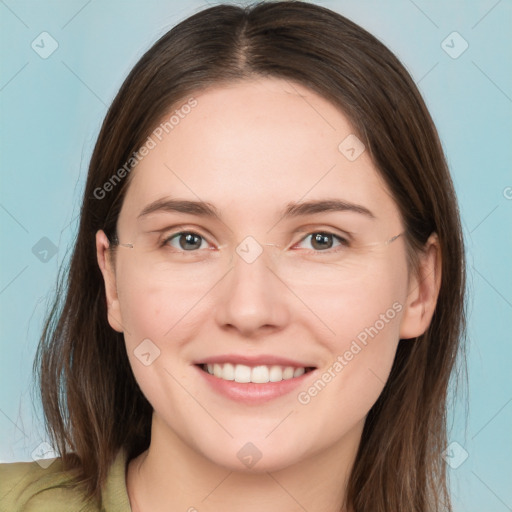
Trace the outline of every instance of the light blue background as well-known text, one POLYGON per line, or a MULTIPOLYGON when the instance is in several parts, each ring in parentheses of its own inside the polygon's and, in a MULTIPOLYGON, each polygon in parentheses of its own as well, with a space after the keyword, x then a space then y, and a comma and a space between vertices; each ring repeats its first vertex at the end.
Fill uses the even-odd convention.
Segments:
MULTIPOLYGON (((30 460, 33 449, 44 439, 38 404, 33 405, 30 391, 32 362, 47 303, 53 289, 58 266, 66 256, 74 231, 90 153, 107 108, 129 70, 158 37, 174 25, 207 5, 200 1, 46 1, 0 0, 1 73, 0 78, 1 132, 0 160, 1 164, 0 225, 2 233, 0 279, 0 440, 0 461, 30 460), (30 47, 33 40, 45 30, 58 42, 58 50, 44 60, 30 47), (33 246, 44 236, 59 248, 57 254, 44 264, 32 253, 33 246)), ((447 155, 460 202, 466 239, 469 276, 469 354, 468 419, 465 424, 465 392, 457 402, 450 437, 464 448, 470 456, 458 469, 450 469, 456 512, 500 512, 512 509, 512 411, 511 354, 512 307, 511 236, 512 180, 510 169, 512 158, 512 6, 510 0, 455 1, 397 0, 383 2, 331 0, 318 3, 343 14, 376 35, 396 53, 416 80, 436 123, 447 155), (441 48, 441 42, 455 30, 470 44, 460 57, 454 60, 441 48)))

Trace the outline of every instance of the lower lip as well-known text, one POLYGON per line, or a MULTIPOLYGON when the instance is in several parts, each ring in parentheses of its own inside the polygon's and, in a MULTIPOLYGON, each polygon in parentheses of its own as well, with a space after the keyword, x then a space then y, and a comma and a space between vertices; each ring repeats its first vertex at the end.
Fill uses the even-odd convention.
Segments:
POLYGON ((314 370, 310 371, 298 377, 277 382, 259 383, 239 383, 235 381, 230 381, 219 378, 204 371, 199 366, 195 365, 195 367, 209 385, 217 392, 233 400, 246 404, 261 404, 285 395, 291 392, 298 387, 316 371, 314 370))

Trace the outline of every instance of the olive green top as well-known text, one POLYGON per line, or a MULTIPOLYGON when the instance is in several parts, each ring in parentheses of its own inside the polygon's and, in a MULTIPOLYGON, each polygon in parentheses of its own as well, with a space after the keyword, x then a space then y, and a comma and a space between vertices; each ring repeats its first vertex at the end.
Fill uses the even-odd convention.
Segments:
POLYGON ((61 458, 49 459, 31 462, 0 463, 0 512, 131 512, 126 486, 126 454, 124 450, 120 450, 110 468, 102 494, 103 504, 102 509, 87 502, 84 496, 80 491, 73 487, 67 488, 63 486, 71 477, 70 473, 63 470, 61 458))

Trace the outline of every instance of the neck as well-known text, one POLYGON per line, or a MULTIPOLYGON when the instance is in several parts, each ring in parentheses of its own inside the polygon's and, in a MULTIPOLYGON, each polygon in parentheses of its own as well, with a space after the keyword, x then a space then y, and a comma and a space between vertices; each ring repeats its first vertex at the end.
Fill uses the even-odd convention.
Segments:
POLYGON ((322 512, 347 512, 344 508, 345 490, 358 447, 363 425, 358 425, 335 446, 276 471, 236 471, 217 465, 186 444, 170 430, 154 414, 150 447, 127 465, 127 489, 133 512, 157 512, 164 511, 211 512, 221 510, 228 512, 240 511, 249 512, 275 512, 285 510, 292 512, 302 512, 307 509, 322 512))

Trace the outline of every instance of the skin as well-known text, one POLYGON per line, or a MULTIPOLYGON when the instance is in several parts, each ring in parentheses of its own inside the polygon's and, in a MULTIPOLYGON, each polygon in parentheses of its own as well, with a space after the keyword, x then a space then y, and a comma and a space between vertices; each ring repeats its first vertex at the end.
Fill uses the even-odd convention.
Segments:
MULTIPOLYGON (((338 149, 339 143, 355 131, 343 113, 326 100, 301 85, 274 78, 261 78, 210 88, 195 96, 198 104, 136 167, 118 220, 120 243, 133 243, 135 248, 119 247, 110 259, 108 238, 99 230, 96 238, 98 262, 104 277, 110 325, 124 334, 127 351, 137 382, 154 408, 150 448, 128 464, 127 485, 133 511, 195 510, 254 511, 309 510, 339 512, 367 413, 378 398, 389 374, 399 339, 422 335, 431 321, 440 285, 440 249, 436 235, 431 236, 420 259, 419 277, 408 274, 403 236, 371 256, 363 272, 339 281, 315 283, 310 280, 285 283, 276 277, 264 255, 249 265, 235 254, 231 271, 216 281, 162 278, 165 266, 146 267, 139 256, 149 231, 184 222, 192 229, 206 229, 213 235, 206 243, 232 252, 248 234, 263 243, 297 244, 305 235, 292 235, 297 227, 349 230, 365 243, 383 242, 404 230, 399 211, 366 150, 352 163, 338 149), (245 405, 219 395, 200 378, 192 361, 219 354, 273 354, 313 363, 317 377, 327 371, 363 329, 372 325, 397 301, 402 309, 308 404, 298 403, 296 391, 258 406, 245 405), (280 213, 288 202, 322 198, 344 199, 364 206, 374 212, 374 220, 353 212, 324 213, 280 221, 280 213), (154 213, 141 221, 136 218, 145 206, 162 197, 209 201, 220 210, 222 221, 177 213, 154 213), (148 337, 160 349, 160 356, 147 367, 133 355, 137 346, 148 337), (247 442, 254 443, 263 457, 249 470, 236 455, 247 442)), ((305 240, 300 247, 311 251, 315 248, 305 240)), ((311 386, 311 378, 299 391, 311 386)))

